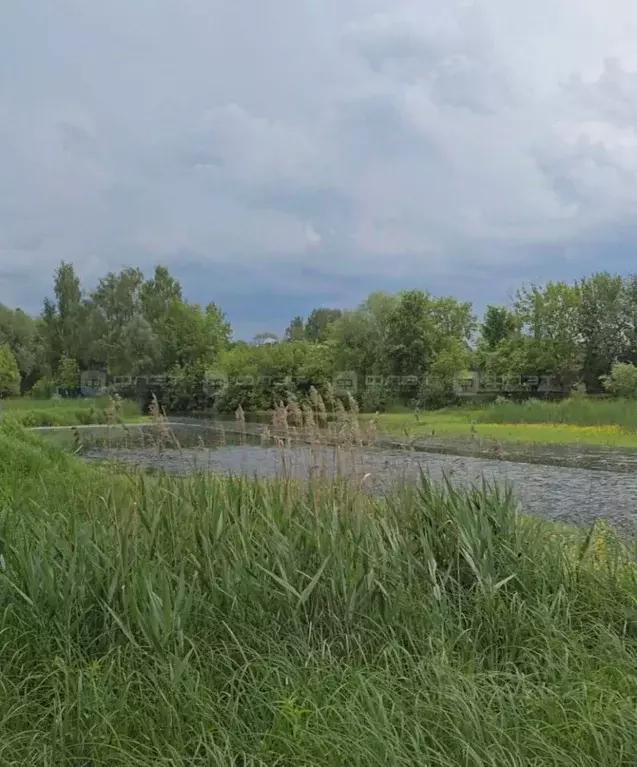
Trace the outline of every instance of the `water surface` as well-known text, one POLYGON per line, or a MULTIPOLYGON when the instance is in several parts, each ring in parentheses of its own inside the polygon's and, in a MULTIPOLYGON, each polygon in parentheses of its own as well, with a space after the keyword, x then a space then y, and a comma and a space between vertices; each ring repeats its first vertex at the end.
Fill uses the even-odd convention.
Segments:
POLYGON ((304 478, 313 473, 329 476, 347 475, 357 482, 369 475, 362 484, 372 492, 384 492, 397 480, 417 481, 422 470, 436 480, 446 476, 454 483, 475 484, 485 479, 511 485, 524 511, 544 517, 575 524, 590 524, 593 520, 602 518, 630 533, 637 519, 637 473, 617 472, 608 470, 523 463, 502 460, 378 448, 360 449, 356 451, 339 451, 329 447, 303 446, 290 448, 264 447, 254 444, 159 450, 145 447, 96 447, 88 449, 84 456, 89 460, 111 460, 179 473, 188 473, 201 470, 223 474, 245 474, 262 477, 274 476, 284 470, 290 476, 304 478))

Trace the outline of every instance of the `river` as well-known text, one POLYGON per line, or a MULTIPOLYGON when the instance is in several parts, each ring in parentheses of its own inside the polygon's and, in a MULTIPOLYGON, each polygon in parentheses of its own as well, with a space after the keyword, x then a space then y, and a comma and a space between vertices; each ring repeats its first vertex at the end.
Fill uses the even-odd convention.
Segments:
POLYGON ((204 440, 200 428, 190 440, 184 436, 191 431, 186 423, 171 428, 183 429, 180 448, 170 447, 160 450, 142 445, 103 444, 86 447, 84 457, 88 460, 112 460, 170 472, 185 473, 201 470, 225 474, 245 474, 265 477, 280 474, 283 468, 288 475, 303 478, 318 470, 331 476, 341 473, 361 480, 367 474, 364 486, 374 492, 383 492, 399 479, 417 480, 422 470, 436 480, 446 476, 454 483, 480 483, 482 478, 511 485, 523 511, 567 523, 586 524, 602 518, 625 532, 632 532, 637 521, 637 476, 634 453, 615 450, 569 451, 563 446, 549 446, 540 462, 541 452, 535 445, 533 460, 525 461, 518 454, 515 460, 503 460, 475 455, 453 455, 439 452, 397 449, 385 445, 337 451, 331 447, 301 445, 287 448, 261 446, 254 434, 246 436, 244 445, 226 434, 221 441, 216 430, 209 427, 204 440), (571 465, 579 454, 583 461, 597 465, 571 465), (565 455, 569 456, 560 466, 554 463, 565 455))

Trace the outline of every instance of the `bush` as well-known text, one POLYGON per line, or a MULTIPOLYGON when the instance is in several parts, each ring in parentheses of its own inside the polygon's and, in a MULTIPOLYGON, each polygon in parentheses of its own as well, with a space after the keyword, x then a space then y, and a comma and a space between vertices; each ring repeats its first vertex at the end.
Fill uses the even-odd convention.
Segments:
POLYGON ((34 399, 49 399, 52 397, 56 387, 52 379, 45 377, 35 382, 28 394, 34 399))
POLYGON ((56 372, 55 381, 56 385, 61 389, 68 392, 73 392, 78 388, 80 380, 80 373, 79 366, 76 360, 64 356, 60 361, 56 372))
POLYGON ((617 397, 637 399, 637 366, 627 363, 623 363, 615 362, 611 369, 610 375, 602 376, 600 379, 605 390, 617 397))
POLYGON ((8 344, 0 344, 0 397, 6 397, 17 396, 20 392, 20 374, 17 362, 8 344))

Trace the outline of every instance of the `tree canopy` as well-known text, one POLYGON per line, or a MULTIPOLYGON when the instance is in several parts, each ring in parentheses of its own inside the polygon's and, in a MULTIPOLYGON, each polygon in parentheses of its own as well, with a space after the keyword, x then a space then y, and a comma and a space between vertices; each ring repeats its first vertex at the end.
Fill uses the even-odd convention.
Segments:
POLYGON ((148 278, 136 267, 106 274, 92 290, 84 290, 72 264, 63 261, 54 273, 52 291, 37 317, 0 304, 0 395, 49 391, 52 385, 70 391, 85 370, 102 370, 113 376, 165 376, 173 382, 170 405, 186 409, 211 404, 201 393, 212 389, 204 383, 213 379, 227 383, 214 391, 217 407, 270 407, 276 399, 298 395, 311 386, 324 387, 341 375, 353 377, 362 406, 375 409, 391 402, 443 404, 454 400, 458 376, 470 371, 499 379, 529 378, 552 376, 563 394, 577 384, 592 392, 633 391, 624 381, 631 380, 629 366, 637 364, 637 277, 600 272, 571 283, 561 281, 521 287, 510 305, 488 305, 480 321, 470 303, 450 296, 437 297, 418 287, 397 293, 373 292, 356 308, 315 307, 306 317, 293 316, 282 338, 265 329, 250 342, 234 340, 231 326, 219 305, 211 300, 204 306, 187 300, 178 281, 160 264, 148 278))

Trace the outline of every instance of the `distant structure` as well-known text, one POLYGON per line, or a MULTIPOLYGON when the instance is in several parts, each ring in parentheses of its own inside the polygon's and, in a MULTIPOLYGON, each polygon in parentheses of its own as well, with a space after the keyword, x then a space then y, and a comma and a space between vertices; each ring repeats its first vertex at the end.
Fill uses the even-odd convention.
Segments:
POLYGON ((253 344, 259 346, 267 344, 278 343, 279 339, 277 335, 273 333, 266 332, 255 335, 253 339, 253 344))

